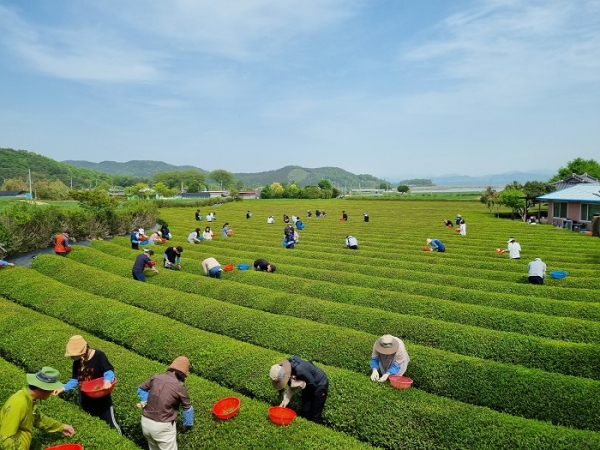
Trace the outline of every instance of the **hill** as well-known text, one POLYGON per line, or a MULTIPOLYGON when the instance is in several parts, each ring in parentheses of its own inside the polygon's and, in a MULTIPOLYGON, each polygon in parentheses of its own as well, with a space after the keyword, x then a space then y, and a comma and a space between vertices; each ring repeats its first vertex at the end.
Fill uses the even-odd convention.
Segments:
POLYGON ((181 166, 176 166, 160 161, 138 160, 134 160, 122 163, 113 161, 105 161, 97 163, 81 160, 67 160, 62 162, 76 167, 100 171, 108 174, 147 178, 151 178, 157 173, 171 171, 180 171, 192 169, 199 170, 200 172, 207 173, 205 170, 192 166, 187 165, 181 166))
POLYGON ((105 173, 98 171, 75 167, 32 152, 24 150, 16 150, 8 148, 0 148, 0 159, 1 163, 0 172, 0 177, 5 180, 14 178, 18 178, 28 182, 29 176, 29 171, 31 171, 31 178, 33 183, 42 180, 54 181, 59 180, 68 186, 72 185, 74 189, 86 188, 104 181, 110 184, 114 182, 111 176, 105 173))
MULTIPOLYGON (((325 179, 329 180, 337 187, 350 189, 359 187, 368 188, 378 188, 385 180, 366 174, 357 175, 336 167, 306 168, 298 166, 287 166, 277 170, 254 173, 234 173, 235 180, 243 182, 244 186, 252 187, 263 186, 275 182, 286 183, 295 182, 298 186, 303 187, 310 185, 316 185, 320 180, 325 179)), ((185 170, 193 169, 198 170, 206 174, 205 170, 192 166, 176 166, 159 161, 130 161, 123 163, 108 161, 97 163, 82 161, 67 160, 63 162, 77 167, 91 169, 124 176, 133 176, 150 178, 159 172, 185 170)))
POLYGON ((295 182, 298 186, 303 187, 311 185, 317 185, 319 181, 325 179, 330 180, 333 185, 339 188, 347 187, 348 189, 361 187, 366 188, 378 188, 380 184, 386 181, 367 174, 356 175, 352 173, 336 167, 309 168, 305 168, 298 166, 287 166, 277 170, 254 173, 238 173, 234 174, 236 179, 241 181, 248 186, 263 186, 275 182, 288 183, 295 182))

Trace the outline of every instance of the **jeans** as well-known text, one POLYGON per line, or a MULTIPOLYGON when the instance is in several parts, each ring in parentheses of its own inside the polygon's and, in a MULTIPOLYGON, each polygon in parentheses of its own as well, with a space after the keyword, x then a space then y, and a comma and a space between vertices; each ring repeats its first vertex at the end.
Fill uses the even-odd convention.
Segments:
POLYGON ((209 268, 208 275, 208 276, 212 278, 216 278, 221 279, 221 268, 222 267, 218 266, 210 269, 209 268))

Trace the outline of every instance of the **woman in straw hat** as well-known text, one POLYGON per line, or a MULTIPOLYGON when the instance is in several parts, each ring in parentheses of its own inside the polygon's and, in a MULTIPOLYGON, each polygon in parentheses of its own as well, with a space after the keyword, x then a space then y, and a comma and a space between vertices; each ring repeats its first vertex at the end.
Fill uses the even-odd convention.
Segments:
POLYGON ((302 405, 300 415, 309 420, 319 424, 323 422, 322 413, 328 393, 329 380, 325 372, 310 361, 302 360, 297 354, 287 359, 281 361, 270 368, 270 377, 274 388, 280 391, 285 387, 287 387, 280 406, 285 407, 289 404, 294 392, 298 388, 302 390, 302 405))
POLYGON ((28 386, 13 394, 6 402, 0 411, 0 448, 7 449, 28 450, 31 444, 33 427, 49 432, 61 432, 66 437, 72 436, 75 432, 73 427, 46 416, 38 409, 38 401, 45 400, 52 394, 54 390, 62 386, 59 380, 59 372, 51 367, 44 367, 35 374, 27 374, 26 378, 28 386))
MULTIPOLYGON (((73 359, 72 376, 70 380, 60 388, 54 391, 54 395, 58 395, 63 392, 72 390, 84 383, 84 382, 103 377, 104 379, 103 389, 108 389, 115 380, 114 369, 104 352, 98 349, 90 348, 88 344, 81 335, 76 335, 71 337, 67 344, 65 355, 73 359)), ((114 410, 110 393, 104 396, 97 398, 92 398, 87 396, 80 391, 79 394, 80 403, 83 409, 90 414, 104 420, 110 427, 115 429, 122 434, 119 426, 116 421, 114 414, 114 410)))
POLYGON ((372 370, 371 379, 373 381, 385 382, 390 375, 403 375, 406 371, 410 359, 402 340, 392 335, 387 334, 380 337, 375 343, 373 347, 372 356, 370 366, 372 370), (379 371, 383 374, 380 376, 379 371))
POLYGON ((136 405, 144 410, 141 422, 143 433, 147 440, 150 450, 177 450, 176 427, 175 423, 180 405, 183 409, 183 429, 187 430, 193 425, 194 417, 194 410, 191 404, 187 390, 184 384, 185 380, 189 374, 190 362, 186 356, 178 356, 171 364, 165 373, 156 375, 142 383, 138 389, 138 395, 142 401, 136 405))

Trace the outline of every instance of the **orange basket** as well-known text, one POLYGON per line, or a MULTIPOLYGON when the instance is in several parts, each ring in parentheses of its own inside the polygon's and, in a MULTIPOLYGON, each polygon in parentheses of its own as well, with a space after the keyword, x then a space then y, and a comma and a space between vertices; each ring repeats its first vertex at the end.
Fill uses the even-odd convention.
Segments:
POLYGON ((274 407, 270 407, 268 411, 270 419, 274 424, 279 425, 287 425, 291 424, 296 416, 296 412, 291 409, 279 406, 274 407))
POLYGON ((62 444, 60 445, 46 448, 45 450, 83 450, 83 446, 79 444, 62 444))
POLYGON ((231 418, 235 416, 239 411, 241 402, 239 398, 233 396, 224 398, 215 403, 212 410, 217 417, 222 420, 226 420, 231 418))
POLYGON ((392 375, 390 376, 389 377, 390 383, 394 388, 399 389, 409 389, 413 383, 413 379, 403 376, 392 375))
POLYGON ((228 233, 227 231, 227 236, 232 236, 233 235, 233 231, 229 231, 228 233))
POLYGON ((228 271, 233 271, 234 269, 234 265, 232 264, 228 264, 224 266, 224 270, 230 272, 228 271))
POLYGON ((104 378, 98 378, 85 382, 81 386, 81 391, 87 396, 91 398, 98 398, 106 396, 112 392, 117 382, 117 378, 115 377, 114 381, 108 389, 103 389, 102 387, 104 383, 104 378))
POLYGON ((216 237, 216 234, 212 233, 214 234, 211 234, 211 237, 214 238, 216 237))
POLYGON ((430 248, 426 247, 428 248, 422 248, 422 251, 427 252, 431 251, 430 250, 430 248))
POLYGON ((501 248, 497 248, 496 250, 498 254, 500 254, 504 253, 504 249, 501 248))

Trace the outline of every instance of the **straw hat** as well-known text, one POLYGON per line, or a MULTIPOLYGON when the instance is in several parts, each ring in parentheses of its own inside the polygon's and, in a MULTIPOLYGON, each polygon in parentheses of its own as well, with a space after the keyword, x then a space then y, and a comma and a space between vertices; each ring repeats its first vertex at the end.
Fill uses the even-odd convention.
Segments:
POLYGON ((46 366, 34 374, 26 374, 26 377, 28 385, 36 387, 45 391, 53 391, 63 387, 63 385, 59 380, 59 371, 51 367, 46 366))
POLYGON ((286 359, 279 362, 271 367, 269 373, 274 389, 279 390, 283 389, 287 384, 291 376, 291 366, 290 362, 286 359))
POLYGON ((79 356, 84 354, 87 347, 87 343, 84 338, 80 335, 73 335, 67 343, 65 356, 71 357, 72 356, 79 356))
POLYGON ((396 353, 399 347, 398 341, 390 334, 387 334, 382 336, 376 341, 375 345, 376 351, 382 354, 388 355, 396 353))
POLYGON ((431 244, 432 241, 429 237, 427 240, 426 238, 426 242, 427 244, 431 244))
POLYGON ((190 363, 188 358, 184 356, 177 356, 179 357, 175 358, 169 367, 169 369, 174 369, 179 371, 188 376, 190 372, 189 370, 190 368, 190 363))

